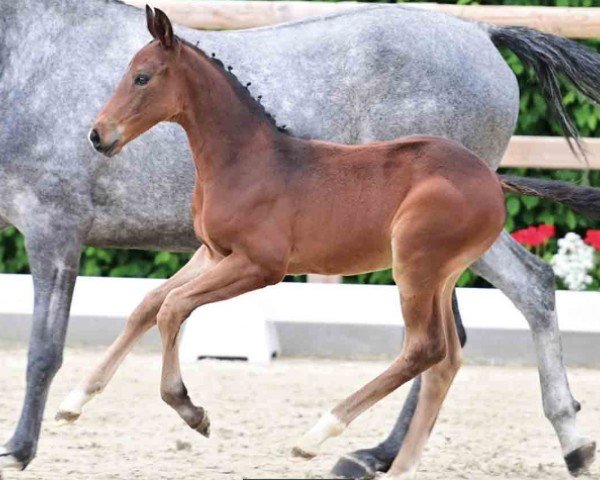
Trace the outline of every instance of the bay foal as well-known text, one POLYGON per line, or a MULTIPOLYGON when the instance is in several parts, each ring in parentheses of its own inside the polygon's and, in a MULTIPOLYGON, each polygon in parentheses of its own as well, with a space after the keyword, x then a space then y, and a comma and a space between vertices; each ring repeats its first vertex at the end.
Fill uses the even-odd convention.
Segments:
POLYGON ((120 344, 116 343, 106 363, 90 377, 81 395, 86 396, 105 383, 132 339, 157 321, 163 344, 162 397, 193 428, 208 436, 209 422, 205 411, 191 402, 181 376, 177 348, 179 328, 193 310, 208 303, 226 299, 279 282, 289 273, 353 274, 391 267, 399 289, 406 331, 402 353, 385 372, 340 403, 297 443, 293 453, 310 458, 327 437, 339 434, 358 415, 404 383, 423 372, 424 402, 419 404, 414 423, 389 476, 413 471, 448 389, 460 365, 461 349, 451 310, 451 293, 459 274, 491 246, 503 228, 505 212, 501 185, 496 175, 472 153, 454 142, 440 138, 417 137, 363 146, 346 146, 294 138, 276 127, 273 120, 220 63, 174 35, 169 19, 160 11, 147 9, 147 23, 154 40, 135 55, 123 79, 95 122, 89 138, 96 149, 112 157, 129 142, 162 120, 180 123, 187 135, 197 168, 192 204, 195 231, 203 245, 185 268, 155 294, 165 299, 159 309, 148 307, 157 301, 149 298, 136 310, 120 344))
POLYGON ((152 292, 132 314, 125 329, 96 370, 62 403, 58 416, 66 419, 78 417, 84 403, 104 388, 127 351, 146 330, 157 322, 163 343, 162 396, 191 427, 208 436, 210 424, 205 410, 192 404, 181 376, 177 348, 180 326, 195 308, 280 282, 286 274, 306 273, 351 274, 391 267, 399 290, 406 329, 403 351, 387 370, 328 412, 294 447, 295 455, 313 457, 324 440, 339 433, 362 412, 407 381, 422 372, 422 396, 405 439, 387 478, 406 478, 414 473, 425 443, 461 361, 461 350, 451 308, 451 292, 459 274, 489 247, 502 230, 505 214, 502 190, 550 198, 593 217, 600 217, 600 192, 596 189, 540 180, 496 176, 479 158, 461 146, 443 138, 417 137, 363 146, 347 146, 298 139, 285 134, 222 64, 173 34, 172 26, 164 13, 147 9, 147 27, 155 40, 137 53, 114 94, 100 114, 89 136, 94 148, 110 157, 118 153, 123 146, 161 121, 178 122, 186 132, 197 167, 192 207, 195 232, 203 244, 187 265, 160 288, 152 292))

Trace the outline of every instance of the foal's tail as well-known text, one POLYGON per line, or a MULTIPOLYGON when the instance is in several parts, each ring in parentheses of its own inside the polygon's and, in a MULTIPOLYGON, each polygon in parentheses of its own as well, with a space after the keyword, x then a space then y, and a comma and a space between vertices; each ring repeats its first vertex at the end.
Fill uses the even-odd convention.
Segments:
POLYGON ((600 189, 598 188, 580 186, 560 181, 520 177, 505 175, 498 175, 503 190, 508 193, 512 193, 549 199, 561 203, 578 212, 594 220, 600 219, 600 189))
POLYGON ((600 55, 588 48, 573 41, 557 35, 546 34, 530 28, 515 26, 486 25, 492 42, 498 47, 505 47, 514 52, 523 63, 533 68, 537 75, 546 99, 559 123, 568 142, 573 152, 585 158, 585 153, 580 142, 578 131, 562 102, 558 79, 559 75, 564 75, 580 91, 596 103, 600 105, 600 55))

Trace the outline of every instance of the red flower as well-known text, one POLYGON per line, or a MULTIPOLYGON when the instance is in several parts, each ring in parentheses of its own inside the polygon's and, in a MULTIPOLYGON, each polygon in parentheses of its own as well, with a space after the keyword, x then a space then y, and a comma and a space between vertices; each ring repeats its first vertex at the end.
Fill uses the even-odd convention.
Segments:
POLYGON ((538 226, 538 231, 542 238, 546 241, 555 236, 555 226, 551 224, 543 224, 538 226))
POLYGON ((586 243, 592 246, 597 250, 600 250, 600 230, 593 230, 589 229, 591 230, 587 230, 585 239, 584 240, 586 243))
POLYGON ((540 237, 536 228, 532 226, 527 228, 516 231, 512 233, 513 238, 519 243, 531 247, 539 246, 542 242, 540 237))
MULTIPOLYGON (((536 247, 545 243, 556 234, 554 225, 546 224, 534 226, 512 232, 511 235, 518 243, 531 247, 536 247)), ((599 246, 600 244, 600 236, 599 238, 599 246)))

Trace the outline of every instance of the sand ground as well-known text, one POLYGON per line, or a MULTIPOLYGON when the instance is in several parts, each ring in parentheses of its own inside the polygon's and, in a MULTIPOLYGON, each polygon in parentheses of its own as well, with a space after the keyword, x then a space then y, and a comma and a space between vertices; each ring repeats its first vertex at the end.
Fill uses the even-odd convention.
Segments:
MULTIPOLYGON (((208 441, 185 426, 176 414, 159 399, 160 355, 156 352, 136 352, 129 357, 105 393, 95 400, 76 424, 59 427, 52 418, 61 399, 101 355, 101 350, 69 350, 50 395, 37 459, 23 472, 6 471, 5 479, 199 479, 218 480, 248 478, 325 478, 339 455, 354 449, 372 446, 388 433, 407 392, 404 388, 387 398, 357 420, 343 435, 324 444, 323 455, 309 462, 291 460, 288 452, 295 438, 300 435, 326 410, 383 369, 387 362, 367 361, 279 360, 267 367, 252 366, 241 362, 204 361, 184 366, 184 375, 193 400, 209 409, 212 422, 212 436, 208 441)), ((569 479, 552 428, 543 415, 536 370, 526 367, 465 366, 459 374, 444 407, 423 458, 419 478, 425 480, 482 479, 569 479)), ((5 439, 11 432, 21 404, 24 389, 25 351, 6 347, 0 351, 0 435, 5 439)), ((570 369, 571 388, 584 407, 578 418, 580 427, 590 436, 600 440, 600 370, 570 369)), ((600 468, 596 463, 590 478, 600 478, 600 468)))

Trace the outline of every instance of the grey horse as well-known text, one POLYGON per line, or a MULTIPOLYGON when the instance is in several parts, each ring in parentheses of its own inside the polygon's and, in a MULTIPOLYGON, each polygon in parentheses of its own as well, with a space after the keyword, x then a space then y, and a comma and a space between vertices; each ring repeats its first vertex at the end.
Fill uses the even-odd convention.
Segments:
MULTIPOLYGON (((0 229, 14 225, 24 234, 35 288, 35 305, 29 351, 25 402, 15 432, 0 451, 0 465, 24 468, 35 456, 45 403, 53 376, 60 367, 73 289, 77 276, 83 246, 191 251, 197 249, 189 212, 189 195, 193 180, 193 167, 182 131, 168 126, 155 129, 133 144, 114 162, 95 156, 85 139, 94 114, 109 95, 127 61, 148 39, 141 11, 113 0, 0 0, 0 229)), ((496 47, 506 45, 539 71, 547 96, 557 110, 568 135, 575 133, 561 109, 555 82, 557 73, 565 73, 582 91, 597 101, 600 96, 600 58, 573 42, 527 29, 468 23, 449 16, 397 6, 369 6, 349 12, 272 27, 238 32, 201 32, 181 28, 178 33, 223 60, 278 119, 296 135, 345 143, 363 143, 414 134, 442 135, 460 141, 496 168, 507 146, 518 114, 518 85, 496 47)), ((576 475, 593 461, 595 445, 580 434, 574 421, 579 405, 571 395, 563 362, 555 307, 554 280, 551 268, 503 234, 472 269, 505 292, 525 315, 531 328, 538 358, 545 414, 554 426, 570 471, 576 475)), ((363 476, 386 470, 398 451, 420 398, 418 380, 390 437, 379 446, 344 456, 334 469, 341 475, 363 476)))

